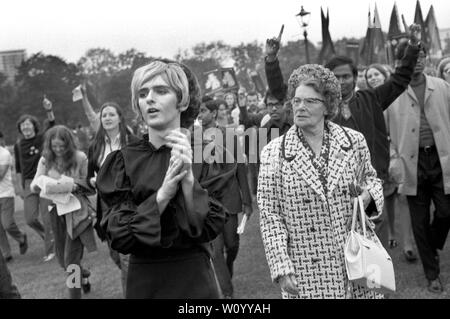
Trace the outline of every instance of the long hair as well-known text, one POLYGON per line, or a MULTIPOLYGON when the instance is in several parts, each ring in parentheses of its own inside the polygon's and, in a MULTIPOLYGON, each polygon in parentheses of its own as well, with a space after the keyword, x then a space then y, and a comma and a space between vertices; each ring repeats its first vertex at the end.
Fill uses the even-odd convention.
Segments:
POLYGON ((38 134, 40 128, 39 127, 39 122, 37 118, 35 116, 27 114, 22 114, 24 115, 21 115, 16 123, 17 128, 20 134, 22 134, 22 132, 20 126, 21 124, 27 120, 29 120, 33 125, 35 134, 38 134))
POLYGON ((77 148, 74 135, 66 126, 60 125, 56 125, 50 129, 45 133, 45 137, 42 156, 44 157, 47 168, 53 167, 60 173, 69 173, 76 169, 77 163, 76 156, 77 148), (62 141, 65 146, 65 150, 62 161, 62 165, 58 165, 56 162, 56 156, 52 150, 51 143, 53 139, 58 139, 62 141))
POLYGON ((99 115, 100 119, 100 125, 95 135, 94 139, 92 143, 93 151, 93 157, 98 164, 103 155, 105 148, 105 139, 109 138, 102 124, 101 119, 103 114, 103 110, 107 107, 113 107, 116 111, 119 117, 119 121, 120 143, 121 147, 125 146, 127 142, 127 130, 126 123, 121 107, 117 103, 113 102, 105 102, 101 107, 99 115))

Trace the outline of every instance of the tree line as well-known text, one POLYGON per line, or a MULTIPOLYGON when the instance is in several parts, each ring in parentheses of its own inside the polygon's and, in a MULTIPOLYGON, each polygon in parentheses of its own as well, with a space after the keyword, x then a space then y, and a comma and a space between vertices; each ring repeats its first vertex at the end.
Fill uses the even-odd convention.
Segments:
MULTIPOLYGON (((8 82, 6 76, 0 73, 0 129, 4 132, 7 143, 14 143, 18 135, 15 124, 20 115, 27 113, 34 115, 41 119, 46 118, 41 104, 44 94, 53 102, 54 110, 58 123, 72 127, 89 125, 79 102, 72 102, 72 90, 81 83, 86 82, 88 89, 88 96, 95 110, 106 101, 116 101, 124 109, 126 118, 130 120, 134 117, 130 105, 130 85, 133 73, 139 67, 155 58, 135 49, 131 49, 115 55, 111 50, 103 48, 94 48, 89 50, 75 63, 68 63, 61 57, 45 54, 41 52, 32 55, 19 66, 14 82, 8 82)), ((264 82, 264 44, 256 41, 233 46, 220 41, 208 43, 200 43, 188 50, 179 50, 173 59, 189 66, 198 77, 201 87, 205 88, 206 72, 222 67, 233 67, 240 86, 250 90, 255 89, 249 73, 257 71, 264 82)), ((306 62, 304 40, 288 41, 280 48, 279 58, 284 77, 287 79, 294 69, 306 62)), ((334 42, 336 54, 346 54, 346 42, 351 41, 363 42, 363 39, 345 38, 334 42)), ((318 59, 319 50, 313 43, 309 42, 308 47, 311 63, 318 59)))

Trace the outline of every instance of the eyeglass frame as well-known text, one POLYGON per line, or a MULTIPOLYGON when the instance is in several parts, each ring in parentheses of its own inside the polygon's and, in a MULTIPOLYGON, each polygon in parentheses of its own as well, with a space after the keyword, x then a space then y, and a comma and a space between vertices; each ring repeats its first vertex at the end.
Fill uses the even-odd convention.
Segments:
POLYGON ((325 103, 325 101, 321 99, 317 98, 306 98, 302 99, 298 97, 294 97, 290 100, 291 106, 299 106, 303 103, 306 107, 309 107, 316 104, 321 103, 325 103), (298 100, 296 101, 293 100, 298 100))

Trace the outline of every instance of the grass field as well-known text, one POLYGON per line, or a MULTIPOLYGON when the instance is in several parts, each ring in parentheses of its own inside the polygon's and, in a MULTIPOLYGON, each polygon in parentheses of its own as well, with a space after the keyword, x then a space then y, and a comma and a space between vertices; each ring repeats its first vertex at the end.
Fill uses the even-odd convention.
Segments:
MULTIPOLYGON (((55 259, 47 263, 43 262, 44 249, 42 240, 25 224, 20 200, 17 202, 15 217, 19 227, 27 232, 29 240, 29 249, 26 255, 19 255, 17 243, 10 239, 13 250, 14 259, 8 266, 13 276, 13 281, 17 286, 23 298, 36 298, 45 299, 66 298, 65 275, 55 259)), ((273 299, 280 298, 279 288, 271 282, 260 235, 258 214, 254 214, 247 224, 246 231, 241 237, 241 244, 239 254, 235 264, 235 275, 233 280, 235 288, 235 297, 241 299, 273 299)), ((409 264, 402 257, 400 247, 389 251, 393 258, 396 274, 397 292, 389 298, 423 298, 427 299, 438 298, 450 298, 450 291, 449 277, 450 273, 450 253, 448 243, 441 255, 441 275, 446 291, 440 295, 432 294, 425 290, 426 282, 420 262, 409 264)), ((120 271, 110 259, 107 246, 98 241, 99 251, 95 253, 85 255, 84 263, 92 272, 91 279, 92 291, 82 298, 95 299, 115 299, 122 298, 122 293, 120 279, 120 271)))

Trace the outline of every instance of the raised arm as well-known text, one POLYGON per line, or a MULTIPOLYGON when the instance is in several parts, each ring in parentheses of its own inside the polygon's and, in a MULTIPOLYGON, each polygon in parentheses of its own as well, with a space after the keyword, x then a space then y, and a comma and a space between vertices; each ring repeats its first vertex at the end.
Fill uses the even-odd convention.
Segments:
POLYGON ((389 107, 407 88, 411 80, 419 54, 421 47, 418 34, 420 31, 414 24, 410 29, 410 38, 404 55, 397 65, 395 71, 385 83, 374 89, 376 96, 383 111, 389 107))
POLYGON ((286 98, 287 90, 287 85, 285 84, 277 56, 280 46, 280 37, 277 38, 267 39, 266 44, 265 70, 270 93, 276 98, 280 101, 282 101, 286 98))
POLYGON ((88 98, 87 91, 85 83, 84 82, 81 86, 82 98, 82 103, 84 111, 87 117, 91 127, 95 132, 97 131, 100 125, 100 123, 99 114, 98 114, 94 111, 92 106, 88 98))
POLYGON ((45 128, 44 126, 44 130, 47 130, 55 125, 55 118, 52 106, 52 102, 48 99, 47 99, 46 95, 44 95, 43 103, 43 107, 45 110, 47 115, 48 123, 48 124, 45 128))

